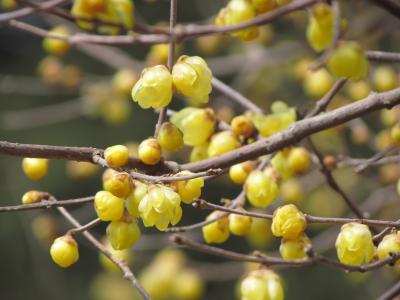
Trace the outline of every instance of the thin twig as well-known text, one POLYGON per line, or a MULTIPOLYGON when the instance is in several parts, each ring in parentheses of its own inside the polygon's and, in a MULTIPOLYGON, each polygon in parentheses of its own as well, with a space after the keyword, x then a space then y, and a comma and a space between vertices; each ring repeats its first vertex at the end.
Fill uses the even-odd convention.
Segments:
POLYGON ((362 164, 355 168, 355 172, 358 173, 360 173, 370 166, 369 165, 374 163, 380 160, 386 156, 388 154, 397 148, 396 146, 390 145, 390 146, 368 159, 362 164))
MULTIPOLYGON (((144 299, 151 300, 151 298, 138 281, 133 273, 130 269, 126 262, 116 257, 97 239, 88 231, 84 231, 83 236, 96 248, 103 254, 108 258, 119 268, 120 268, 123 273, 123 277, 131 282, 133 286, 137 289, 144 299)), ((63 207, 58 207, 59 212, 74 226, 81 229, 82 225, 63 207)), ((53 199, 55 202, 56 200, 54 197, 53 199)))
POLYGON ((70 206, 81 205, 86 203, 93 202, 94 198, 95 197, 92 196, 88 197, 80 198, 68 200, 61 200, 56 202, 47 200, 42 200, 41 202, 30 204, 26 204, 10 206, 4 206, 0 207, 0 212, 9 212, 22 211, 40 209, 47 209, 55 207, 65 207, 70 206))
POLYGON ((384 62, 400 62, 400 53, 389 52, 379 51, 366 51, 365 53, 368 59, 373 61, 384 62))
MULTIPOLYGON (((354 222, 365 224, 371 226, 375 226, 384 227, 388 226, 398 228, 400 227, 400 221, 393 221, 377 220, 362 218, 364 219, 350 218, 343 218, 321 217, 304 214, 308 224, 344 224, 354 222)), ((193 203, 193 207, 198 207, 204 209, 208 209, 220 211, 246 216, 257 218, 268 219, 272 220, 273 216, 272 214, 254 212, 250 212, 242 209, 240 210, 228 207, 226 207, 210 203, 203 199, 196 199, 193 203)))
MULTIPOLYGON (((174 27, 176 26, 177 18, 177 0, 170 0, 170 19, 169 24, 170 34, 168 48, 168 60, 167 65, 170 72, 172 72, 173 65, 175 61, 175 36, 173 35, 174 27)), ((158 133, 159 130, 166 119, 167 117, 167 107, 163 107, 160 111, 157 123, 156 123, 154 136, 157 137, 158 133)))
POLYGON ((325 177, 328 184, 331 188, 341 196, 351 210, 358 218, 363 219, 364 215, 358 208, 345 192, 343 191, 334 178, 331 171, 327 168, 324 162, 324 159, 322 155, 315 146, 312 141, 311 138, 308 138, 307 141, 312 151, 316 156, 318 160, 320 170, 325 177))
POLYGON ((400 257, 400 253, 395 253, 381 260, 366 264, 357 266, 358 265, 351 265, 345 264, 324 256, 314 254, 308 258, 300 259, 284 259, 275 257, 260 255, 247 255, 196 242, 180 235, 173 235, 171 238, 172 242, 190 249, 216 256, 232 260, 251 262, 259 263, 268 266, 300 267, 310 266, 311 265, 322 264, 350 272, 365 272, 380 268, 381 267, 395 263, 400 257))
POLYGON ((341 79, 336 81, 328 92, 319 100, 317 102, 313 110, 310 111, 306 116, 307 118, 310 117, 317 115, 321 112, 326 110, 327 107, 331 102, 335 96, 341 89, 343 87, 347 80, 345 79, 341 79))
POLYGON ((260 115, 263 111, 261 108, 256 105, 250 100, 234 89, 220 80, 214 77, 213 78, 211 82, 213 87, 220 92, 229 98, 233 100, 239 104, 246 109, 247 109, 256 113, 260 113, 260 115))
POLYGON ((67 231, 67 234, 72 235, 74 235, 82 233, 89 230, 90 229, 96 226, 101 223, 101 221, 98 217, 90 222, 80 227, 78 227, 71 229, 67 231))

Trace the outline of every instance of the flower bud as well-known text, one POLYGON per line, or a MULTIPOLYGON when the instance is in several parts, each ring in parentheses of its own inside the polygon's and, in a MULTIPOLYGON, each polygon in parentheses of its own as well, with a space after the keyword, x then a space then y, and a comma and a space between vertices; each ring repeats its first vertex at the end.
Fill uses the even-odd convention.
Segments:
MULTIPOLYGON (((48 37, 43 40, 43 48, 49 53, 55 55, 62 55, 66 54, 69 50, 70 49, 70 45, 67 41, 60 39, 52 38, 48 37)), ((66 27, 62 25, 55 27, 49 31, 50 34, 54 34, 61 37, 67 37, 70 33, 69 29, 66 27)))
POLYGON ((231 151, 236 149, 237 148, 241 146, 240 142, 236 136, 232 131, 222 131, 215 134, 211 137, 211 139, 208 150, 208 156, 210 157, 214 157, 231 151))
POLYGON ((48 159, 40 158, 24 158, 22 162, 22 167, 24 172, 26 176, 32 180, 36 181, 41 179, 47 174, 48 168, 48 159))
MULTIPOLYGON (((181 181, 177 181, 173 183, 173 185, 176 189, 181 198, 182 202, 188 204, 192 203, 193 200, 198 198, 201 196, 201 192, 202 188, 204 185, 204 181, 203 177, 199 177, 195 178, 181 181)), ((182 171, 177 174, 177 176, 183 175, 182 176, 193 174, 191 172, 187 171, 182 171)))
POLYGON ((218 211, 213 211, 206 219, 206 220, 210 220, 212 219, 219 218, 219 219, 209 224, 202 227, 202 231, 204 239, 207 243, 222 243, 226 241, 228 239, 229 235, 229 223, 228 216, 223 216, 221 219, 220 216, 225 213, 223 213, 218 211))
MULTIPOLYGON (((251 229, 252 222, 252 218, 251 217, 238 214, 233 214, 233 213, 229 215, 229 229, 232 234, 239 236, 243 236, 249 233, 251 229)), ((245 211, 242 209, 238 209, 243 211, 245 211)))
POLYGON ((25 193, 22 198, 22 203, 25 204, 31 204, 39 202, 46 198, 48 198, 48 193, 34 190, 32 190, 25 193))
POLYGON ((161 125, 157 135, 157 139, 161 147, 161 148, 165 149, 169 151, 176 151, 180 149, 183 145, 183 134, 181 130, 176 126, 170 122, 166 122, 161 125))
POLYGON ((78 261, 79 257, 78 247, 77 243, 73 237, 69 235, 65 235, 54 240, 53 244, 51 246, 50 250, 50 254, 54 262, 61 267, 66 268, 78 261))
POLYGON ((129 152, 127 147, 123 145, 114 145, 116 146, 111 146, 105 149, 104 154, 104 158, 109 166, 115 168, 122 167, 126 165, 129 159, 129 152))
POLYGON ((111 192, 114 195, 121 198, 124 198, 128 196, 132 188, 132 184, 131 179, 128 173, 117 173, 115 174, 114 174, 109 178, 103 181, 103 186, 104 190, 111 192))
POLYGON ((275 200, 279 192, 279 186, 277 176, 272 172, 266 173, 259 170, 253 170, 250 174, 246 180, 245 185, 245 189, 246 195, 249 201, 253 206, 258 207, 265 207, 269 205, 273 200, 275 200))
POLYGON ((158 163, 161 159, 161 148, 159 142, 154 138, 148 138, 140 143, 138 150, 138 156, 140 160, 149 165, 154 165, 158 163))

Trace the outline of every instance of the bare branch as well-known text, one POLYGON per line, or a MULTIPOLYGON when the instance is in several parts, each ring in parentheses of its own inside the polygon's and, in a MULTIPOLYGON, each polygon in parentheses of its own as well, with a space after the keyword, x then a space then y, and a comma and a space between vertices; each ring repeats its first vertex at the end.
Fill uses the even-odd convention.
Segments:
POLYGON ((343 87, 347 80, 345 79, 341 79, 336 81, 328 92, 319 100, 317 102, 313 110, 310 111, 306 116, 306 118, 314 116, 326 110, 327 107, 331 102, 335 96, 341 89, 343 87))
POLYGON ((43 200, 40 202, 31 204, 27 204, 11 206, 6 206, 0 207, 0 212, 9 212, 22 211, 40 209, 47 209, 55 207, 65 207, 70 206, 81 205, 86 203, 93 202, 94 198, 93 196, 89 196, 91 197, 80 198, 68 200, 61 200, 56 202, 47 200, 43 200))
POLYGON ((320 170, 325 177, 328 184, 331 188, 341 196, 353 213, 361 219, 365 218, 364 217, 364 214, 360 211, 356 205, 349 197, 341 188, 333 176, 331 171, 327 168, 324 162, 324 159, 322 155, 315 146, 312 141, 311 138, 308 138, 307 141, 312 151, 316 156, 318 160, 320 170))
POLYGON ((247 160, 251 160, 263 155, 271 153, 298 142, 304 138, 314 133, 336 126, 374 111, 384 108, 390 108, 400 103, 400 87, 391 91, 384 93, 373 93, 366 98, 331 111, 324 114, 301 120, 292 124, 289 128, 278 133, 268 138, 261 139, 249 145, 244 146, 235 150, 219 156, 200 161, 181 165, 181 168, 195 172, 206 170, 212 168, 224 168, 247 160))
POLYGON ((263 111, 261 108, 256 105, 250 100, 245 97, 237 91, 218 79, 214 77, 211 82, 213 87, 220 92, 229 98, 233 100, 239 104, 246 109, 247 109, 256 113, 262 113, 263 111))

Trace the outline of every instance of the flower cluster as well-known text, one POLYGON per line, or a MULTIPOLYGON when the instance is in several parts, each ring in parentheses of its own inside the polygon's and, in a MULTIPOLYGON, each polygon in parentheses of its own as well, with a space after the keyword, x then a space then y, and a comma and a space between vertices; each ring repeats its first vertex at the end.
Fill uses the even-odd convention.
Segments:
POLYGON ((139 79, 134 86, 132 90, 132 99, 139 104, 142 108, 146 109, 151 107, 157 109, 162 108, 168 105, 172 99, 174 89, 179 93, 189 98, 195 105, 204 104, 208 102, 211 91, 211 84, 212 74, 207 64, 201 57, 195 56, 190 56, 182 55, 173 67, 172 73, 163 65, 158 65, 144 69, 139 79))

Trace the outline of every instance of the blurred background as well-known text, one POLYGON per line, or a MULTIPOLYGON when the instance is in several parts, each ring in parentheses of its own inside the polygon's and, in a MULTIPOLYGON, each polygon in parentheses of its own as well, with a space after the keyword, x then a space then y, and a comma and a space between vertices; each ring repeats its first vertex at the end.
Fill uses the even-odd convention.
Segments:
MULTIPOLYGON (((73 48, 61 58, 48 55, 42 46, 42 39, 0 24, 0 138, 5 141, 38 144, 104 147, 116 144, 128 144, 133 154, 137 143, 153 134, 157 116, 152 110, 142 110, 125 94, 116 91, 115 75, 118 71, 109 64, 119 52, 133 61, 127 66, 138 76, 144 66, 164 63, 166 59, 165 47, 149 47, 136 44, 111 50, 107 47, 85 46, 73 48), (102 53, 100 60, 92 53, 102 53)), ((257 40, 246 43, 227 36, 213 36, 188 41, 176 48, 178 53, 205 57, 215 76, 234 87, 267 111, 274 100, 281 100, 303 112, 311 107, 333 82, 329 74, 307 71, 307 64, 316 56, 304 40, 308 12, 302 11, 286 16, 270 25, 260 27, 261 33, 257 40)), ((0 214, 0 283, 1 299, 72 299, 115 300, 138 299, 131 287, 117 272, 108 270, 99 261, 99 255, 83 238, 79 237, 80 261, 65 271, 54 264, 49 255, 49 246, 53 239, 71 228, 56 211, 47 210, 0 214)), ((132 270, 151 286, 151 277, 156 283, 166 267, 159 263, 163 254, 179 266, 175 275, 191 269, 202 280, 202 294, 196 299, 235 299, 239 280, 251 266, 181 249, 176 252, 159 252, 173 246, 168 240, 168 234, 142 228, 142 239, 129 254, 132 270)), ((349 274, 332 268, 319 266, 296 269, 278 269, 285 286, 286 299, 373 299, 399 279, 399 271, 388 267, 365 274, 349 274)), ((93 195, 101 188, 101 170, 91 166, 62 161, 51 161, 48 175, 39 182, 31 182, 21 171, 21 158, 0 155, 0 206, 19 204, 24 192, 32 189, 48 191, 60 200, 93 195)), ((349 157, 368 157, 390 145, 388 129, 399 120, 399 112, 395 109, 373 114, 365 118, 315 135, 315 141, 322 153, 349 157)), ((375 218, 397 219, 400 212, 395 186, 400 174, 398 163, 371 168, 362 174, 355 174, 350 167, 337 169, 334 174, 345 191, 375 218)), ((400 51, 400 21, 368 0, 340 1, 343 16, 348 19, 347 39, 355 39, 367 50, 400 51)), ((290 182, 274 205, 293 201, 306 212, 320 216, 346 216, 348 211, 342 200, 328 187, 314 165, 305 175, 290 182), (299 188, 301 193, 291 197, 292 188, 299 188)), ((372 90, 390 89, 399 85, 399 66, 371 63, 369 78, 364 81, 348 84, 332 103, 329 109, 363 98, 372 90), (395 78, 394 86, 381 88, 375 74, 382 68, 395 78)), ((244 253, 257 249, 276 255, 280 241, 272 237, 267 222, 261 222, 247 238, 231 237, 222 247, 244 253)), ((178 23, 210 22, 227 1, 178 0, 178 23)), ((169 17, 169 0, 151 1, 135 0, 135 13, 137 20, 151 24, 167 24, 169 17)), ((226 175, 207 183, 202 197, 217 204, 220 198, 234 198, 240 191, 240 186, 233 185, 226 175)), ((335 256, 334 241, 340 227, 310 226, 309 234, 317 251, 335 256)), ((210 103, 221 119, 228 121, 242 109, 214 90, 210 103)), ((43 12, 24 18, 26 22, 48 29, 62 21, 43 12)), ((183 218, 179 225, 190 224, 204 220, 208 213, 185 205, 183 218)), ((96 217, 91 204, 70 209, 83 224, 96 217)), ((175 155, 166 155, 169 160, 188 161, 190 149, 185 149, 175 155)), ((183 98, 175 97, 170 108, 180 109, 188 105, 183 98)), ((202 241, 200 229, 187 233, 193 239, 202 241)), ((92 230, 100 237, 104 234, 105 225, 92 230)))

